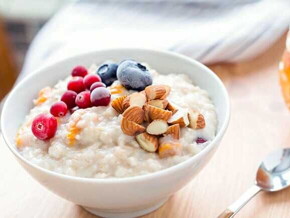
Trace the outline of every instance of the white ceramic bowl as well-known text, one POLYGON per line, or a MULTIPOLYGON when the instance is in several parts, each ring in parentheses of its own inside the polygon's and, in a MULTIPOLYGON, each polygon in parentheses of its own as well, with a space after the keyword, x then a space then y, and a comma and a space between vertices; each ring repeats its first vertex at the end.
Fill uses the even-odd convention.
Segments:
POLYGON ((174 193, 183 187, 200 171, 213 155, 225 132, 228 125, 230 111, 228 95, 224 86, 218 77, 209 69, 200 63, 184 56, 175 53, 160 51, 137 49, 115 49, 94 52, 71 58, 48 67, 44 67, 36 72, 32 73, 20 82, 10 93, 4 105, 1 117, 1 124, 2 134, 9 148, 26 171, 40 183, 48 189, 60 196, 83 207, 94 214, 106 217, 133 217, 142 215, 151 212, 159 207, 174 193), (20 155, 15 146, 14 140, 17 130, 23 121, 25 116, 33 106, 32 101, 36 96, 39 90, 45 86, 49 85, 53 85, 59 80, 64 78, 69 75, 71 70, 75 65, 80 65, 89 66, 93 63, 99 64, 107 60, 112 60, 119 61, 130 58, 135 59, 139 61, 148 63, 152 68, 163 74, 174 73, 179 73, 188 74, 194 83, 207 91, 215 104, 218 118, 218 128, 216 137, 205 149, 193 157, 179 164, 164 170, 150 174, 128 178, 96 179, 74 177, 60 174, 39 167, 27 161, 20 155))

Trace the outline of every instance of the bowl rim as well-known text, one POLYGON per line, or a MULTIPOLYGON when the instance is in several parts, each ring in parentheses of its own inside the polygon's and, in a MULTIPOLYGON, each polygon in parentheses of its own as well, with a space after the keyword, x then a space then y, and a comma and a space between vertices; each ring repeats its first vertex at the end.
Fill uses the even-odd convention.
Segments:
POLYGON ((116 48, 112 49, 105 49, 94 51, 86 52, 78 55, 72 56, 50 64, 45 65, 37 69, 33 72, 22 79, 10 92, 5 100, 0 117, 1 119, 0 126, 2 138, 9 149, 16 157, 26 164, 33 168, 51 176, 72 181, 84 182, 93 183, 120 183, 137 182, 151 179, 155 177, 159 177, 167 175, 186 167, 191 165, 196 160, 200 159, 206 154, 215 148, 224 135, 229 123, 230 117, 230 103, 228 93, 224 85, 218 76, 210 69, 201 63, 191 58, 181 54, 174 52, 170 51, 153 49, 133 48, 116 48), (5 132, 3 117, 4 117, 4 113, 7 109, 7 105, 10 100, 16 91, 22 88, 23 84, 32 79, 39 74, 65 62, 69 62, 75 59, 81 59, 87 56, 105 52, 121 52, 119 51, 132 52, 148 52, 153 54, 151 55, 159 55, 170 56, 174 58, 184 59, 189 62, 196 65, 203 70, 208 72, 214 79, 218 84, 225 99, 225 108, 226 114, 225 120, 220 129, 217 133, 214 139, 203 149, 195 155, 182 162, 167 168, 151 173, 129 177, 115 178, 91 178, 74 176, 63 174, 43 168, 27 160, 19 153, 17 149, 14 145, 9 143, 8 137, 5 132))

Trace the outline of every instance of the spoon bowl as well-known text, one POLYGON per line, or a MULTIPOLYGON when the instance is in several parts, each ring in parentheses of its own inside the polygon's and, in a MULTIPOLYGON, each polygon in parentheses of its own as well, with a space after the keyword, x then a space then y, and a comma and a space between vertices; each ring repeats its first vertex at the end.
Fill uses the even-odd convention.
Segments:
POLYGON ((273 192, 282 190, 290 186, 290 148, 282 148, 270 153, 262 162, 257 171, 255 184, 249 189, 237 200, 218 216, 218 218, 229 218, 234 217, 237 212, 245 205, 257 194, 262 190, 263 191, 273 192))
POLYGON ((260 187, 263 190, 272 192, 281 190, 289 186, 290 186, 290 151, 289 147, 284 149, 280 149, 273 152, 268 155, 261 164, 257 172, 256 179, 256 185, 260 187))

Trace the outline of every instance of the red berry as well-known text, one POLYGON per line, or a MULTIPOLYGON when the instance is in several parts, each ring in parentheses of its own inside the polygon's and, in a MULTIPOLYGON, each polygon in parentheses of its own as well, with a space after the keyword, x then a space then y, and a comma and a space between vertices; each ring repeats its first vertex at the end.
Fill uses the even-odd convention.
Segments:
POLYGON ((99 88, 94 89, 91 94, 90 99, 93 106, 105 106, 109 105, 111 99, 111 95, 108 89, 103 87, 99 87, 99 88))
POLYGON ((50 111, 50 112, 53 116, 58 117, 62 117, 66 115, 68 109, 66 104, 62 101, 60 101, 55 103, 51 106, 50 111))
POLYGON ((96 82, 92 84, 90 88, 90 92, 92 92, 95 88, 102 87, 106 87, 106 85, 104 83, 100 82, 96 82))
POLYGON ((36 137, 41 140, 44 140, 52 138, 55 134, 57 129, 57 122, 56 118, 49 114, 41 114, 37 116, 36 116, 32 123, 32 127, 31 128, 34 135, 36 137))
POLYGON ((90 92, 88 91, 84 91, 80 93, 79 93, 76 98, 75 101, 76 105, 80 108, 87 108, 91 106, 90 96, 90 92))
POLYGON ((66 104, 69 109, 70 109, 76 106, 75 101, 77 94, 76 92, 68 90, 69 91, 67 91, 62 95, 61 100, 62 101, 66 104))
POLYGON ((70 90, 75 91, 77 93, 84 91, 87 88, 85 88, 83 80, 85 80, 81 77, 73 77, 73 79, 72 80, 68 82, 67 89, 70 90))
POLYGON ((203 138, 199 137, 196 139, 196 143, 200 144, 203 143, 207 142, 207 140, 203 138))
POLYGON ((90 89, 91 85, 96 82, 101 82, 101 79, 98 75, 92 74, 85 76, 83 81, 86 88, 89 89, 90 89))
POLYGON ((88 73, 87 69, 85 67, 81 66, 77 66, 72 70, 71 75, 74 77, 78 76, 81 77, 85 77, 88 73))

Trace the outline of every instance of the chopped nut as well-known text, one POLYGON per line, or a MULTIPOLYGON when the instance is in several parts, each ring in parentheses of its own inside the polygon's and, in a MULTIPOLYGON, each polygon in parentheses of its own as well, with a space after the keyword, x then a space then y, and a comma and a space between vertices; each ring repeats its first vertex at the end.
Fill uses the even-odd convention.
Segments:
POLYGON ((193 110, 190 110, 188 114, 188 117, 190 122, 189 126, 194 129, 200 129, 204 128, 206 124, 205 121, 204 116, 198 112, 193 110))
POLYGON ((111 102, 111 106, 119 113, 122 114, 124 110, 123 107, 123 103, 124 99, 128 96, 122 96, 117 98, 116 98, 111 102))
POLYGON ((123 105, 123 110, 126 110, 130 105, 130 97, 128 96, 123 100, 122 107, 123 105))
POLYGON ((168 128, 168 125, 166 121, 162 120, 153 120, 147 127, 146 131, 148 131, 146 132, 152 135, 160 135, 166 132, 168 128))
POLYGON ((124 133, 128 135, 133 136, 138 133, 141 133, 145 131, 145 127, 143 127, 143 126, 136 123, 132 121, 127 120, 126 118, 122 118, 121 124, 121 128, 124 133))
POLYGON ((173 115, 172 116, 168 121, 169 124, 179 124, 181 128, 182 127, 185 127, 189 125, 188 115, 188 111, 187 110, 183 110, 181 109, 179 110, 173 115))
POLYGON ((149 107, 148 109, 149 105, 147 104, 146 103, 143 107, 143 109, 145 113, 144 117, 144 121, 151 123, 150 122, 152 121, 149 115, 149 107))
POLYGON ((148 104, 159 108, 164 109, 167 107, 168 103, 169 102, 165 99, 163 100, 159 100, 160 99, 156 100, 150 100, 148 103, 148 104))
POLYGON ((160 159, 161 158, 166 158, 171 156, 180 155, 182 151, 182 146, 178 141, 168 140, 164 138, 162 138, 166 140, 160 140, 163 141, 159 146, 158 151, 160 159))
POLYGON ((160 99, 164 99, 169 95, 171 88, 169 86, 165 85, 151 85, 146 87, 145 90, 148 100, 160 99))
POLYGON ((165 135, 169 135, 172 136, 173 139, 179 139, 180 137, 180 128, 179 124, 175 124, 173 125, 168 127, 167 132, 166 130, 165 135))
POLYGON ((129 105, 132 106, 138 106, 142 108, 146 102, 147 98, 146 100, 146 95, 145 95, 142 93, 137 92, 132 94, 129 97, 129 105))
POLYGON ((147 99, 146 100, 146 95, 144 93, 138 92, 136 92, 126 97, 123 101, 123 110, 126 110, 128 107, 133 106, 138 106, 142 108, 144 104, 145 104, 147 99))
POLYGON ((123 117, 130 121, 132 121, 136 123, 141 124, 144 120, 144 116, 145 116, 144 112, 142 108, 138 106, 131 106, 125 110, 123 114, 123 117))
POLYGON ((136 136, 136 139, 139 144, 141 148, 148 152, 155 152, 158 148, 158 143, 159 145, 158 139, 157 137, 149 134, 145 132, 136 136))
POLYGON ((172 103, 168 102, 168 104, 166 108, 168 110, 172 112, 172 114, 175 114, 178 110, 177 106, 176 106, 172 103))
POLYGON ((157 107, 151 105, 147 105, 149 106, 146 106, 145 110, 147 110, 148 116, 149 116, 151 120, 161 119, 166 121, 172 116, 172 112, 167 110, 161 109, 157 107))

